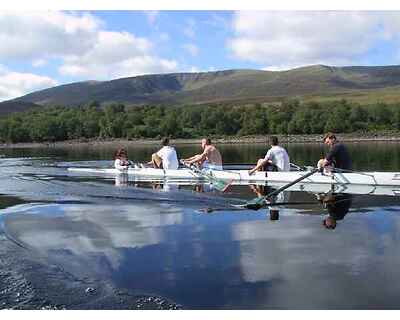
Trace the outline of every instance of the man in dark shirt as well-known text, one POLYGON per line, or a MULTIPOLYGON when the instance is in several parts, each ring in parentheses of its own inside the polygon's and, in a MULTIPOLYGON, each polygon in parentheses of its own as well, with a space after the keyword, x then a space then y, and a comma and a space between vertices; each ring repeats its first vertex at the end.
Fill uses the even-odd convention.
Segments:
POLYGON ((318 166, 319 167, 333 166, 335 168, 347 170, 352 170, 352 162, 349 153, 347 149, 343 144, 338 142, 336 136, 331 133, 327 133, 324 138, 323 142, 331 147, 328 153, 325 158, 319 161, 318 166))

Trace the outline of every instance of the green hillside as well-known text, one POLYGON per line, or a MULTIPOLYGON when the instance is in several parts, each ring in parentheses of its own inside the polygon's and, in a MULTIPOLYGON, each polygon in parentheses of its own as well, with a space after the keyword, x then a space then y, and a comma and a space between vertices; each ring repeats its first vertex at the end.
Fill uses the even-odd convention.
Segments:
POLYGON ((31 103, 44 106, 58 105, 63 106, 73 106, 84 105, 91 101, 96 101, 102 105, 113 103, 123 103, 128 106, 154 104, 167 106, 172 105, 222 103, 271 102, 279 102, 288 98, 296 98, 303 101, 316 100, 335 100, 343 98, 362 103, 373 103, 377 101, 388 102, 400 102, 399 88, 400 84, 400 66, 368 67, 332 67, 321 65, 317 65, 277 72, 257 70, 230 70, 213 72, 161 74, 124 78, 108 81, 90 81, 67 84, 31 93, 10 101, 0 103, 0 114, 12 111, 5 105, 12 103, 16 106, 14 111, 20 111, 32 107, 31 103))

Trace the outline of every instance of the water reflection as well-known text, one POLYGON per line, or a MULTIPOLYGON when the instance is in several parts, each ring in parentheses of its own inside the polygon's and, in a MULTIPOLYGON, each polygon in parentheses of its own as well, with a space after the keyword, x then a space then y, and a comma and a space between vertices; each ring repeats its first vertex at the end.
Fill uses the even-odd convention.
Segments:
POLYGON ((26 203, 30 202, 17 197, 9 196, 0 194, 0 209, 2 209, 13 206, 25 203, 26 203))
MULTIPOLYGON (((258 199, 263 199, 267 197, 271 203, 280 204, 290 204, 290 196, 291 192, 287 191, 280 192, 272 197, 267 196, 278 189, 270 186, 264 185, 249 185, 250 190, 256 194, 258 199)), ((271 221, 275 221, 279 220, 280 212, 281 208, 272 204, 267 207, 269 211, 269 216, 271 221)))
POLYGON ((70 270, 76 273, 84 264, 94 272, 102 268, 96 265, 96 259, 93 260, 93 255, 102 255, 113 269, 118 269, 121 262, 121 256, 117 248, 136 248, 158 244, 163 241, 164 235, 163 228, 167 226, 182 223, 182 211, 169 207, 157 207, 140 204, 134 205, 105 206, 71 205, 41 205, 37 204, 25 209, 22 215, 14 215, 8 214, 4 219, 4 223, 7 234, 11 237, 18 240, 24 247, 42 251, 54 255, 59 259, 63 258, 63 264, 69 264, 68 257, 74 255, 79 261, 79 267, 75 270, 77 260, 71 261, 70 270), (32 214, 36 212, 41 212, 39 216, 32 214))
POLYGON ((323 225, 328 229, 335 229, 338 221, 343 220, 346 215, 349 211, 352 204, 353 195, 349 194, 330 194, 328 195, 323 195, 320 199, 324 206, 328 212, 328 217, 323 220, 323 225))
MULTIPOLYGON (((148 293, 167 297, 188 308, 264 309, 269 308, 340 308, 363 307, 368 308, 397 306, 396 290, 400 289, 396 284, 390 289, 379 287, 379 295, 369 295, 370 285, 359 285, 358 279, 366 284, 374 271, 374 284, 389 282, 383 275, 400 276, 394 257, 400 223, 397 213, 372 210, 367 217, 357 212, 345 218, 350 221, 331 233, 321 232, 321 205, 319 215, 299 214, 296 208, 282 208, 279 223, 271 223, 264 211, 236 213, 227 211, 213 216, 198 214, 191 204, 184 205, 155 203, 149 204, 134 200, 120 201, 113 200, 108 204, 54 204, 25 206, 23 211, 18 207, 9 209, 4 219, 7 234, 29 250, 46 255, 51 263, 56 263, 72 274, 101 279, 112 283, 117 287, 130 289, 133 293, 148 293), (375 228, 386 221, 391 227, 375 228)), ((135 191, 135 187, 127 186, 126 191, 135 191)))
POLYGON ((124 186, 128 186, 128 184, 129 178, 127 173, 120 172, 119 174, 116 174, 115 179, 115 186, 119 187, 124 186))
MULTIPOLYGON (((45 256, 49 264, 56 264, 72 274, 93 279, 100 279, 132 292, 155 294, 168 298, 190 309, 203 308, 229 309, 308 308, 398 308, 399 283, 392 280, 400 277, 398 246, 400 226, 399 199, 393 191, 393 196, 348 196, 330 188, 321 190, 336 198, 323 206, 305 184, 296 191, 285 192, 276 202, 307 202, 311 204, 279 206, 279 221, 271 221, 271 211, 229 210, 229 204, 263 196, 271 191, 264 187, 235 186, 226 194, 207 189, 209 185, 185 185, 176 190, 169 188, 178 185, 165 181, 154 184, 128 180, 126 176, 114 177, 83 177, 67 175, 65 167, 74 165, 74 159, 81 158, 87 166, 107 166, 109 157, 108 151, 68 151, 59 152, 63 162, 54 158, 43 160, 13 159, 14 167, 4 163, 0 168, 0 193, 8 195, 0 198, 3 207, 0 216, 5 233, 35 256, 45 256), (343 220, 333 232, 327 232, 320 224, 327 213, 337 221, 343 220), (213 214, 200 214, 197 209, 209 206, 225 209, 213 214)), ((389 161, 381 166, 399 171, 398 157, 374 161, 377 155, 365 154, 366 146, 353 146, 361 154, 355 165, 372 170, 380 167, 380 161, 389 161)), ((221 146, 232 162, 248 162, 257 156, 257 152, 265 153, 263 147, 228 147, 221 146)), ((306 146, 288 146, 298 163, 317 158, 318 148, 306 146)), ((378 152, 387 151, 392 155, 398 154, 398 148, 383 145, 378 152)), ((147 155, 136 150, 132 153, 146 159, 147 155)), ((181 151, 190 154, 188 148, 181 151)))

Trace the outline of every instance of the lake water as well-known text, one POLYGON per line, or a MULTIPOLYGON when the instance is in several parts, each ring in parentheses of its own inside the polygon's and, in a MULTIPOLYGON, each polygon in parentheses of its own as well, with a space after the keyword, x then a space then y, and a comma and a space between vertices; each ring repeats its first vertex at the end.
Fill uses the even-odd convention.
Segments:
MULTIPOLYGON (((398 196, 355 195, 349 200, 350 210, 333 231, 321 226, 327 212, 311 192, 292 192, 284 195, 292 201, 308 203, 280 208, 279 219, 272 222, 269 211, 232 210, 229 205, 257 196, 248 186, 236 186, 224 194, 206 187, 204 192, 197 192, 198 187, 167 188, 133 182, 117 187, 113 177, 86 176, 68 173, 66 168, 72 166, 111 166, 113 150, 108 147, 77 147, 64 148, 22 149, 0 149, 0 241, 0 308, 35 309, 45 308, 90 309, 326 309, 398 309, 400 266, 400 202, 398 196), (215 212, 205 213, 202 208, 220 208, 215 212)), ((355 170, 400 171, 400 143, 359 143, 349 145, 355 170)), ((220 145, 225 163, 254 163, 267 152, 265 145, 220 145)), ((324 152, 324 145, 312 144, 286 144, 292 162, 301 165, 314 165, 324 152)), ((130 159, 145 162, 155 150, 154 146, 128 147, 130 159)), ((184 145, 177 148, 181 159, 199 151, 198 146, 184 145)))

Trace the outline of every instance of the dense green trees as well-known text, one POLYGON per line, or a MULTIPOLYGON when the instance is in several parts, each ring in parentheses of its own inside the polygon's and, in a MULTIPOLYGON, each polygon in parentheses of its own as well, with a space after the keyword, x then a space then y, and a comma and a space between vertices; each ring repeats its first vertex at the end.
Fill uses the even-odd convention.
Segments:
POLYGON ((176 138, 194 138, 207 135, 216 136, 238 136, 276 134, 321 134, 327 131, 332 131, 338 133, 361 132, 373 132, 385 130, 400 131, 400 105, 379 103, 365 106, 343 100, 326 102, 311 102, 301 103, 296 100, 289 100, 279 104, 267 104, 230 105, 189 106, 177 107, 153 106, 127 107, 121 104, 114 104, 101 108, 95 101, 83 107, 53 107, 38 109, 22 113, 14 113, 0 120, 0 141, 7 142, 36 142, 96 138, 102 139, 115 138, 158 138, 164 136, 170 136, 176 138))

